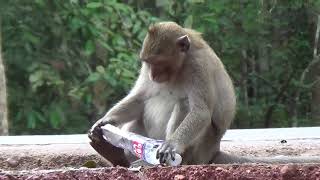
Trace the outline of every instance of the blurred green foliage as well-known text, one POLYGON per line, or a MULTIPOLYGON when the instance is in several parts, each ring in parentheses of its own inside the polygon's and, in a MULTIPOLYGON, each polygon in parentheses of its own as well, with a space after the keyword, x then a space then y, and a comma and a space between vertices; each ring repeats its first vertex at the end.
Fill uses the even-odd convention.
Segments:
POLYGON ((300 81, 301 74, 312 59, 313 44, 316 14, 320 6, 320 2, 316 0, 268 1, 264 0, 254 1, 244 1, 221 0, 216 1, 194 0, 179 0, 175 1, 163 0, 139 0, 135 1, 95 0, 91 1, 81 0, 52 1, 48 0, 21 1, 11 0, 0 4, 0 13, 2 20, 3 50, 9 89, 10 130, 11 134, 44 134, 85 133, 92 123, 104 114, 114 103, 125 95, 133 84, 139 69, 138 53, 148 26, 155 21, 170 20, 202 32, 204 37, 221 58, 235 83, 238 97, 238 113, 233 127, 243 128, 260 127, 307 126, 315 124, 310 114, 311 98, 310 85, 300 81))
POLYGON ((146 11, 135 11, 128 5, 111 0, 85 2, 76 0, 64 1, 53 1, 47 0, 25 1, 12 0, 6 3, 2 11, 4 43, 4 54, 6 61, 9 91, 11 132, 15 134, 33 133, 37 134, 56 133, 84 133, 89 128, 91 123, 103 114, 111 104, 123 96, 133 83, 137 74, 139 65, 137 59, 138 52, 145 33, 146 28, 153 20, 146 11))

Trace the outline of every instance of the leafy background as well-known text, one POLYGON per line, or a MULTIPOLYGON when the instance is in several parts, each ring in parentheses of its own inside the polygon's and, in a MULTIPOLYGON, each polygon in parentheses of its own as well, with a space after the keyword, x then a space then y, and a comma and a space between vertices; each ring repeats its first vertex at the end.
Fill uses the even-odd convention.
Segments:
POLYGON ((9 94, 10 134, 52 134, 83 133, 117 101, 127 93, 134 82, 139 70, 138 54, 148 26, 157 21, 174 21, 186 27, 193 28, 203 33, 204 37, 222 60, 235 83, 238 101, 237 115, 232 128, 242 128, 313 126, 320 124, 319 74, 320 70, 319 63, 309 64, 314 61, 319 62, 313 52, 315 48, 314 39, 320 5, 320 0, 259 0, 255 1, 243 0, 239 1, 225 0, 210 1, 200 0, 134 0, 121 1, 111 0, 73 0, 57 1, 43 0, 25 1, 12 0, 0 3, 0 16, 2 20, 3 52, 5 62, 9 94))

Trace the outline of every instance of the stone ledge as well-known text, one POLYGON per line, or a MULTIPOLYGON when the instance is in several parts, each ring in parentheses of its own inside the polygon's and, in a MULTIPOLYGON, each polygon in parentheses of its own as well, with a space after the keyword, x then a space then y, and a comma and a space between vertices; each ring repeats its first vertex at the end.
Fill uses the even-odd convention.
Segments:
MULTIPOLYGON (((54 135, 52 136, 4 136, 0 137, 0 169, 5 170, 31 170, 56 169, 72 167, 73 168, 79 168, 88 161, 92 160, 97 162, 98 167, 102 167, 109 166, 109 163, 98 155, 88 143, 89 141, 86 135, 54 135)), ((320 127, 313 127, 311 128, 292 128, 270 129, 229 130, 226 134, 221 144, 222 150, 233 154, 247 156, 277 156, 281 155, 296 156, 320 156, 320 127), (286 143, 281 143, 281 140, 286 140, 286 143)))
MULTIPOLYGON (((236 142, 241 141, 241 142, 260 141, 273 141, 286 139, 287 140, 320 139, 320 127, 300 127, 298 128, 279 128, 257 129, 231 129, 227 131, 223 138, 223 141, 229 141, 236 142)), ((0 136, 0 145, 24 145, 29 144, 33 145, 38 144, 82 144, 90 142, 86 134, 74 134, 72 135, 35 135, 13 136, 0 136)))

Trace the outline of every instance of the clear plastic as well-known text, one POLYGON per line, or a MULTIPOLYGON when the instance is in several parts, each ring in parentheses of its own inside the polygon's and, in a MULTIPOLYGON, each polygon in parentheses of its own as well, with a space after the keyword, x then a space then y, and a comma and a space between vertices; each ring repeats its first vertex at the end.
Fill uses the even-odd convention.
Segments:
MULTIPOLYGON (((147 163, 155 165, 160 164, 159 159, 156 159, 156 154, 161 145, 164 141, 162 140, 157 140, 149 138, 130 132, 123 131, 120 129, 116 127, 109 124, 106 125, 101 127, 102 129, 104 139, 109 142, 113 145, 120 148, 125 149, 129 151, 136 156, 141 159, 147 162, 147 163)), ((182 160, 182 157, 178 154, 176 152, 174 159, 176 160, 172 160, 171 157, 168 157, 167 161, 166 161, 168 165, 175 166, 180 165, 182 160)))

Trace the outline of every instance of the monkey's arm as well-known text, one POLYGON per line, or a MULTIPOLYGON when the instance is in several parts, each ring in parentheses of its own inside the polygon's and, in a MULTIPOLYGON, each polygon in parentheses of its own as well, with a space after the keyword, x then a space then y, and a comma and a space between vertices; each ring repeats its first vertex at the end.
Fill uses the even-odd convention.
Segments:
POLYGON ((108 111, 104 117, 99 120, 98 119, 98 123, 105 124, 110 123, 116 126, 129 122, 136 119, 140 118, 141 114, 143 110, 143 101, 142 94, 140 93, 134 93, 130 94, 124 98, 108 111))
POLYGON ((129 122, 133 120, 137 120, 140 117, 143 110, 143 99, 141 93, 136 92, 132 92, 113 107, 107 112, 105 116, 97 121, 92 127, 89 132, 89 138, 94 141, 100 141, 102 137, 102 133, 100 127, 106 124, 111 124, 117 126, 127 122, 129 122))
POLYGON ((95 123, 89 131, 88 135, 91 140, 90 144, 98 153, 111 162, 114 166, 118 165, 123 166, 129 166, 129 162, 125 157, 123 149, 116 147, 105 141, 102 135, 102 132, 100 127, 104 125, 109 123, 117 126, 118 125, 140 118, 141 114, 143 110, 143 100, 141 93, 140 93, 134 89, 128 96, 123 99, 106 113, 106 115, 95 123))
POLYGON ((105 116, 98 120, 92 127, 89 131, 89 138, 92 140, 96 140, 97 142, 100 138, 101 140, 102 135, 100 127, 106 124, 111 124, 115 126, 118 126, 124 123, 139 119, 140 118, 144 108, 144 102, 143 104, 144 98, 143 99, 144 94, 144 90, 143 85, 144 79, 142 75, 140 74, 134 86, 129 94, 109 110, 105 115, 105 116))

